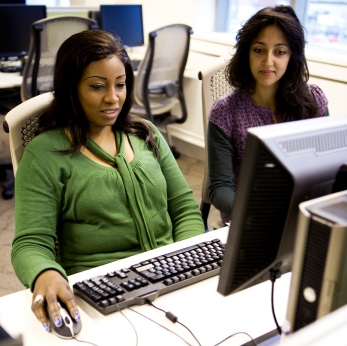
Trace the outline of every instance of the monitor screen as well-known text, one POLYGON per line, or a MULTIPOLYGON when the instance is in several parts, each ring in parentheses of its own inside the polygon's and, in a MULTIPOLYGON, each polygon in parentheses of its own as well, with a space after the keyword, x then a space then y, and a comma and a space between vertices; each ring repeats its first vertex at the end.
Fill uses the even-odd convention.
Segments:
POLYGON ((231 222, 218 284, 218 291, 225 296, 287 272, 291 272, 299 206, 301 202, 331 193, 339 169, 347 160, 347 115, 339 115, 264 126, 249 129, 234 202, 231 214, 231 222))
POLYGON ((26 2, 26 0, 0 0, 0 4, 25 4, 26 2))
POLYGON ((144 43, 143 22, 142 13, 142 5, 120 5, 100 5, 100 12, 101 28, 113 34, 117 35, 121 38, 123 45, 127 47, 131 47, 142 46, 144 43))
POLYGON ((46 5, 14 5, 8 4, 6 5, 0 5, 0 59, 5 60, 9 58, 15 58, 25 56, 28 54, 30 40, 31 24, 38 20, 46 17, 46 5))

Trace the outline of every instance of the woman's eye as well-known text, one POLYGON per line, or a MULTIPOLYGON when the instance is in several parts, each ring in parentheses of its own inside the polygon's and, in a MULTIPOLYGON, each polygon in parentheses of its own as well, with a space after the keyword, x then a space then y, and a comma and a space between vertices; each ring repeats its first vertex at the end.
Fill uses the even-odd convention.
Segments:
POLYGON ((104 85, 100 84, 94 84, 90 86, 92 87, 90 88, 93 88, 95 90, 99 90, 104 88, 104 85))
POLYGON ((126 84, 122 82, 123 83, 118 83, 116 86, 117 88, 122 89, 126 86, 126 84))
POLYGON ((262 53, 263 50, 260 48, 254 48, 254 52, 258 54, 262 53))
POLYGON ((285 55, 286 53, 287 52, 283 50, 280 50, 276 51, 276 54, 279 55, 285 55))

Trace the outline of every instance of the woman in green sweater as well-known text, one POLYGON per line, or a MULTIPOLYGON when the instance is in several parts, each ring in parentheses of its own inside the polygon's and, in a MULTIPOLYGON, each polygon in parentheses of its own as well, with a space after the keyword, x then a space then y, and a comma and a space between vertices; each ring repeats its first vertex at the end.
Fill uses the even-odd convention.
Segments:
POLYGON ((54 75, 54 97, 49 109, 40 117, 38 135, 27 145, 17 171, 15 189, 16 200, 15 211, 16 229, 12 252, 12 262, 17 275, 23 284, 33 291, 32 309, 46 329, 50 330, 49 322, 45 308, 46 304, 56 320, 57 325, 61 324, 57 303, 58 298, 66 304, 72 316, 79 320, 79 313, 67 280, 68 275, 204 233, 204 227, 199 209, 166 141, 152 123, 130 113, 134 80, 132 65, 120 41, 109 33, 99 30, 87 30, 72 36, 63 43, 57 54, 54 75))

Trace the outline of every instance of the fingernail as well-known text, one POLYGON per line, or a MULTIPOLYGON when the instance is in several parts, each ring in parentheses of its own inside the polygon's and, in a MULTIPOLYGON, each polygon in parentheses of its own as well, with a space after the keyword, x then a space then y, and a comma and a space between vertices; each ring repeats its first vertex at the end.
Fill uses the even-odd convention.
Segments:
POLYGON ((62 321, 60 317, 55 317, 54 321, 56 326, 59 327, 63 326, 62 325, 62 321))
POLYGON ((78 321, 81 319, 80 314, 79 312, 75 312, 74 315, 75 320, 78 321))
POLYGON ((47 323, 43 323, 43 326, 48 333, 50 330, 50 328, 48 324, 47 323))

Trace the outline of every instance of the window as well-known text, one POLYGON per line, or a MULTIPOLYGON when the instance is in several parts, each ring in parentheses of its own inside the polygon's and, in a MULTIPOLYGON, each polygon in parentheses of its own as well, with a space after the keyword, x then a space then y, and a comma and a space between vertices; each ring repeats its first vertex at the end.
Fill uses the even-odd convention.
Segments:
POLYGON ((299 18, 306 30, 307 47, 318 49, 329 50, 333 49, 341 53, 347 53, 347 0, 341 1, 323 0, 287 1, 265 0, 217 0, 217 6, 216 31, 224 31, 236 34, 243 23, 257 11, 266 6, 273 6, 281 4, 293 6, 299 18))

